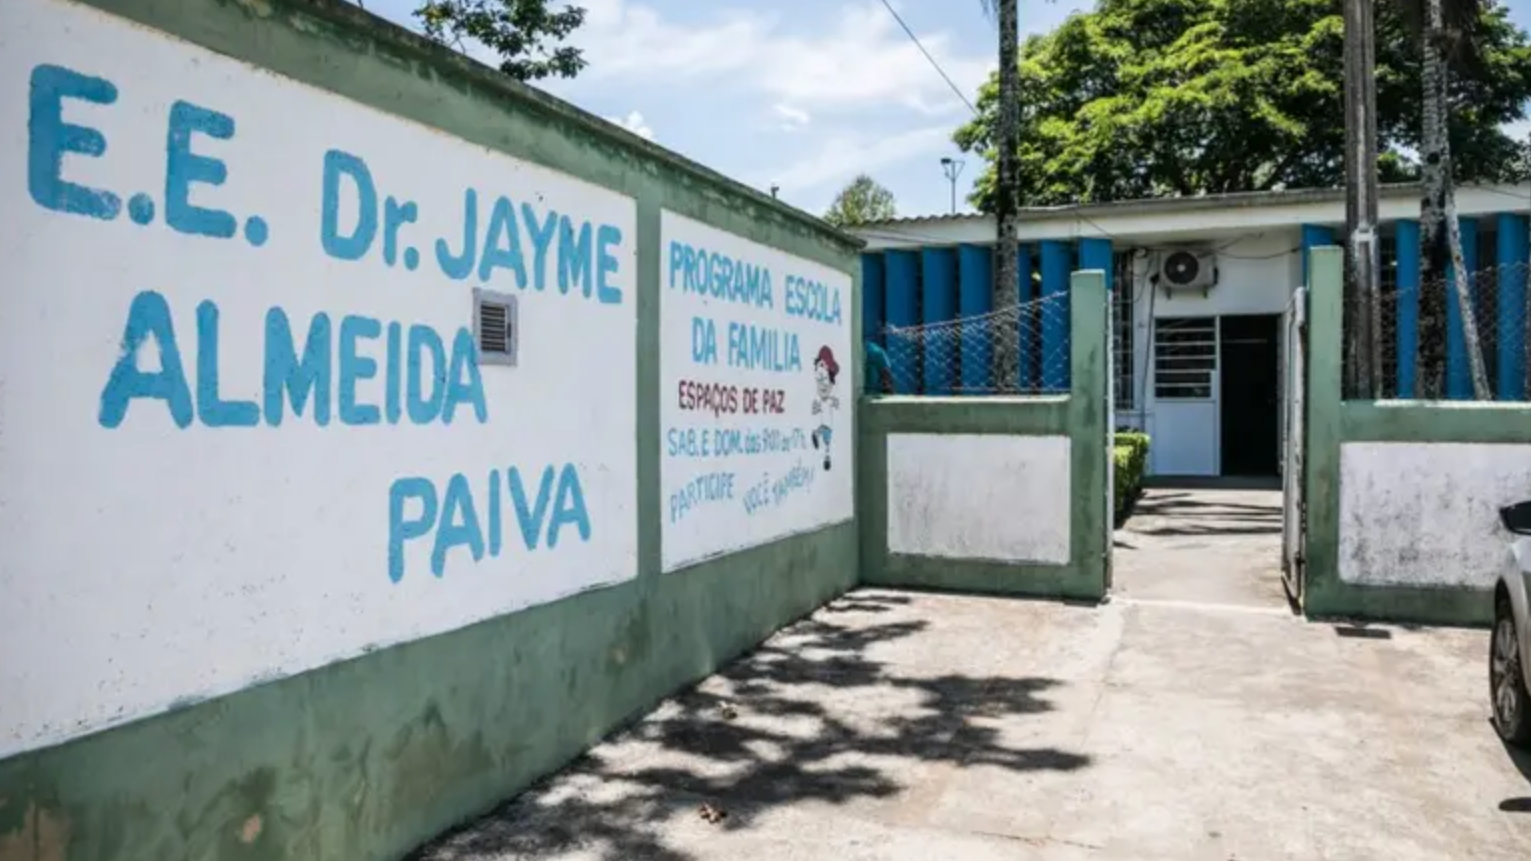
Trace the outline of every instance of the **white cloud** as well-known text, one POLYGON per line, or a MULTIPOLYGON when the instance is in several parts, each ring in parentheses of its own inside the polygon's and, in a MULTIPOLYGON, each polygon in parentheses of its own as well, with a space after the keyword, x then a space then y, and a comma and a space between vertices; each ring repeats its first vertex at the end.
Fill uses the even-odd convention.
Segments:
POLYGON ((816 190, 838 191, 838 186, 859 173, 870 173, 902 163, 915 157, 944 151, 950 148, 951 127, 939 125, 888 135, 879 135, 860 138, 844 135, 833 136, 822 141, 817 151, 805 158, 786 166, 765 179, 780 185, 783 192, 799 197, 816 190))
POLYGON ((654 132, 646 123, 641 113, 635 110, 623 118, 611 116, 604 117, 607 121, 615 124, 639 136, 652 141, 654 137, 654 132))
MULTIPOLYGON (((841 10, 836 23, 810 34, 790 34, 778 16, 753 11, 723 10, 701 23, 673 23, 639 0, 582 0, 588 18, 570 41, 584 50, 589 64, 576 82, 576 87, 612 79, 655 79, 673 82, 689 78, 716 82, 728 77, 779 102, 802 109, 871 107, 899 105, 929 114, 967 109, 877 0, 850 3, 841 10)), ((970 99, 993 65, 987 54, 966 55, 958 51, 950 34, 942 32, 919 33, 922 42, 970 99)))
POLYGON ((777 103, 772 108, 773 113, 779 118, 781 129, 790 131, 806 126, 811 122, 811 117, 806 111, 785 103, 777 103))

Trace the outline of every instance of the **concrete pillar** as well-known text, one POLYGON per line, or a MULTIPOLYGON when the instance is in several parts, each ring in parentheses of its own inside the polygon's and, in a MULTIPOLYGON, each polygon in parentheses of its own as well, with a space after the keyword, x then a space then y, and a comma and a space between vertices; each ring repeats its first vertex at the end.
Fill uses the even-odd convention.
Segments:
POLYGON ((1305 463, 1303 501, 1306 507, 1303 600, 1304 610, 1310 617, 1328 612, 1345 597, 1347 586, 1339 580, 1340 489, 1342 429, 1342 334, 1344 254, 1339 247, 1315 247, 1309 260, 1309 350, 1306 356, 1307 383, 1305 463))
MULTIPOLYGON (((922 250, 922 323, 927 326, 951 322, 956 316, 957 286, 957 255, 955 249, 948 247, 927 247, 922 250)), ((927 336, 922 339, 923 394, 948 397, 954 391, 961 348, 956 330, 949 328, 927 331, 927 336)))
POLYGON ((1421 267, 1420 226, 1418 220, 1399 220, 1395 226, 1396 272, 1396 397, 1409 400, 1416 397, 1416 374, 1417 370, 1421 267))
POLYGON ((1069 591, 1077 596, 1096 600, 1107 593, 1110 582, 1110 550, 1113 539, 1112 522, 1112 476, 1111 447, 1108 442, 1111 431, 1108 411, 1100 407, 1107 395, 1110 335, 1100 324, 1111 301, 1102 275, 1092 272, 1074 272, 1071 277, 1069 354, 1071 386, 1068 408, 1071 443, 1070 500, 1070 556, 1078 581, 1069 591))
MULTIPOLYGON (((910 327, 919 324, 919 253, 913 250, 895 249, 886 252, 886 312, 888 325, 894 327, 910 327)), ((912 337, 907 335, 889 340, 887 350, 893 374, 895 394, 917 394, 920 381, 918 371, 919 355, 917 343, 912 337)))
MULTIPOLYGON (((993 269, 992 250, 985 246, 963 245, 958 248, 959 318, 969 319, 988 314, 993 310, 993 269)), ((964 325, 961 335, 962 350, 960 394, 984 394, 993 390, 993 329, 988 323, 964 325)))
POLYGON ((1311 285, 1310 256, 1310 250, 1315 247, 1335 245, 1335 230, 1326 226, 1306 224, 1301 226, 1301 263, 1302 267, 1301 276, 1304 285, 1311 285))
POLYGON ((1497 326, 1497 380, 1496 395, 1499 400, 1522 400, 1528 397, 1526 377, 1527 273, 1531 255, 1531 244, 1528 240, 1528 218, 1523 215, 1502 212, 1497 218, 1497 262, 1498 266, 1496 322, 1497 326))

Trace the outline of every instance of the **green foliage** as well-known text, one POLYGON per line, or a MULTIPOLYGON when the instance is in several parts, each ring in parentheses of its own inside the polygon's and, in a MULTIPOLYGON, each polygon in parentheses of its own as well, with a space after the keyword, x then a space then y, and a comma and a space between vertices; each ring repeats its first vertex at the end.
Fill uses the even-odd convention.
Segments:
POLYGON ((434 40, 463 49, 467 42, 478 42, 500 58, 499 70, 521 81, 539 80, 551 76, 573 78, 587 65, 580 49, 556 44, 566 38, 583 23, 586 11, 583 7, 554 5, 551 0, 424 0, 413 16, 420 20, 425 34, 434 40))
POLYGON ((1141 493, 1148 460, 1149 436, 1143 433, 1119 430, 1115 435, 1113 450, 1114 468, 1113 501, 1115 521, 1119 524, 1124 521, 1141 493))
MULTIPOLYGON (((1021 53, 1022 90, 1018 191, 1024 205, 1045 205, 1304 187, 1334 187, 1343 183, 1343 44, 1341 0, 1099 0, 1093 13, 1075 15, 1050 34, 1029 38, 1021 53)), ((1531 94, 1531 39, 1510 22, 1502 5, 1482 1, 1483 10, 1470 30, 1473 50, 1453 52, 1451 144, 1458 181, 1504 181, 1521 175, 1528 146, 1505 136, 1499 127, 1523 117, 1531 94)), ((1376 5, 1380 170, 1385 183, 1414 178, 1419 170, 1408 153, 1420 148, 1421 47, 1395 2, 1376 5)), ((994 77, 980 91, 979 115, 953 136, 963 150, 980 152, 990 164, 976 184, 972 202, 988 211, 993 196, 998 87, 994 77)))
POLYGON ((842 227, 890 219, 896 216, 894 196, 889 190, 864 173, 855 177, 837 196, 825 214, 825 220, 837 226, 842 227))
POLYGON ((1117 431, 1114 435, 1114 445, 1127 447, 1133 449, 1136 456, 1146 459, 1150 442, 1149 436, 1145 433, 1133 430, 1124 429, 1117 431))

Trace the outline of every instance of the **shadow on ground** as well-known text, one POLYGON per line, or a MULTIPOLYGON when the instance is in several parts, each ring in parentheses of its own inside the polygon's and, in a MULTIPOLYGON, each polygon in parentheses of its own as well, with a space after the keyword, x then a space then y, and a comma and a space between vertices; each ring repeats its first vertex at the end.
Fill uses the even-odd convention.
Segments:
POLYGON ((928 620, 876 621, 876 617, 911 601, 907 596, 856 594, 833 602, 811 618, 790 627, 706 681, 664 703, 643 720, 493 812, 415 852, 412 861, 465 861, 469 859, 544 858, 577 852, 579 858, 682 860, 696 857, 665 840, 666 829, 695 826, 702 803, 727 814, 710 828, 744 829, 777 806, 817 802, 838 805, 895 797, 909 789, 921 763, 995 766, 1019 772, 1080 769, 1090 764, 1090 757, 1050 747, 1013 747, 1000 740, 1006 717, 1049 712, 1053 707, 1043 694, 1062 683, 1050 678, 904 674, 869 655, 877 646, 912 637, 929 628, 928 620))
POLYGON ((1255 504, 1235 502, 1224 499, 1199 499, 1188 493, 1169 491, 1153 491, 1137 502, 1133 509, 1131 522, 1124 522, 1128 531, 1143 535, 1168 536, 1225 535, 1278 535, 1282 533, 1284 513, 1278 499, 1275 504, 1255 504))
MULTIPOLYGON (((1505 743, 1504 748, 1507 757, 1515 766, 1531 787, 1531 751, 1517 748, 1505 743)), ((1499 804, 1499 811, 1510 813, 1531 814, 1531 795, 1507 798, 1499 804)))

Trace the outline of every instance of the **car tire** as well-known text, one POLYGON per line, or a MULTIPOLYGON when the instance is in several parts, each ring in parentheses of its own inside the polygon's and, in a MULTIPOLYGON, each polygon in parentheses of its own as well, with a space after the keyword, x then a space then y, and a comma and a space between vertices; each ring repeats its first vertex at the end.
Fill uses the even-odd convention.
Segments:
POLYGON ((1506 598, 1501 597, 1496 603, 1494 624, 1491 635, 1489 673, 1492 722, 1497 733, 1505 742, 1523 747, 1531 748, 1531 695, 1528 691, 1524 668, 1522 664, 1513 609, 1506 598))

